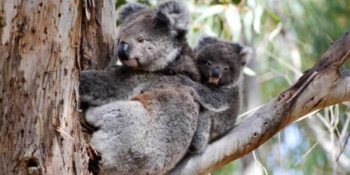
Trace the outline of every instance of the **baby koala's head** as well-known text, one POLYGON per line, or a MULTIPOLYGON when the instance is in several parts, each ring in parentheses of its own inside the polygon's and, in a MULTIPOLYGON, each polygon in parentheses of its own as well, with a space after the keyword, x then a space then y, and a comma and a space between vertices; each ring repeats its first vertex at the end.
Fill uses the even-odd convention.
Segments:
POLYGON ((249 47, 244 47, 237 43, 233 43, 219 40, 215 38, 211 37, 205 37, 200 40, 198 45, 195 50, 197 54, 197 63, 199 67, 201 74, 202 83, 215 86, 223 86, 228 85, 234 83, 238 81, 242 72, 244 66, 245 66, 252 51, 249 47))

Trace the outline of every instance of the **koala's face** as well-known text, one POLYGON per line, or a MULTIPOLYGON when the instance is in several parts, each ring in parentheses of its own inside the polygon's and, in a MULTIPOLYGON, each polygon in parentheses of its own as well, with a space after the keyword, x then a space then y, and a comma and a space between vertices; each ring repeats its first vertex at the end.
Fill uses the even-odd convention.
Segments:
POLYGON ((219 86, 227 85, 234 82, 238 80, 240 76, 244 66, 246 62, 247 51, 240 45, 235 43, 231 43, 214 39, 215 38, 204 38, 201 42, 199 47, 196 49, 197 53, 197 63, 201 72, 202 80, 206 83, 210 85, 219 86))
POLYGON ((130 3, 121 8, 119 13, 121 24, 118 40, 118 57, 124 65, 134 69, 149 71, 156 71, 164 68, 177 57, 181 49, 181 43, 185 41, 185 36, 189 20, 189 15, 186 8, 177 1, 168 1, 162 4, 161 4, 155 9, 149 9, 142 5, 134 3, 130 3))

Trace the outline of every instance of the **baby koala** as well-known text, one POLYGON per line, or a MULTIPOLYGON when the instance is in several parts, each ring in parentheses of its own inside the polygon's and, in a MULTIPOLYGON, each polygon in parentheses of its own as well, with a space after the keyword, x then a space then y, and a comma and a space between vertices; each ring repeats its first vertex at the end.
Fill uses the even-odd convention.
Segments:
POLYGON ((197 62, 201 76, 201 82, 211 88, 225 93, 221 94, 227 97, 222 97, 222 100, 226 100, 225 102, 228 108, 222 112, 215 112, 208 110, 202 112, 201 111, 197 130, 191 145, 190 152, 199 153, 205 150, 208 143, 222 136, 234 127, 240 106, 239 87, 240 83, 240 79, 243 69, 247 62, 249 57, 252 52, 250 48, 239 45, 241 44, 222 41, 212 37, 203 37, 200 41, 195 50, 197 54, 197 62))

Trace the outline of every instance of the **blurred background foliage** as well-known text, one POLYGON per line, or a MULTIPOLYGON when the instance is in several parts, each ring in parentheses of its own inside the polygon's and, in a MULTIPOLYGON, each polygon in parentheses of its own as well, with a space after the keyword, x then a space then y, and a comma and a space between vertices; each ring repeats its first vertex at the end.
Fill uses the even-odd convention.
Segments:
MULTIPOLYGON (((254 48, 255 56, 245 70, 243 107, 242 112, 250 111, 267 102, 286 89, 301 76, 303 72, 314 65, 333 42, 349 29, 350 23, 350 0, 344 0, 211 0, 190 0, 184 1, 188 6, 192 15, 191 27, 188 36, 188 40, 191 46, 195 46, 200 36, 214 36, 229 41, 239 42, 254 48)), ((327 174, 350 174, 350 163, 349 128, 350 116, 348 103, 330 107, 310 115, 291 125, 246 157, 231 163, 213 173, 218 175, 239 174, 245 175, 274 174, 278 175, 327 174)), ((154 7, 159 1, 155 0, 140 0, 137 1, 154 7)), ((128 2, 124 0, 116 0, 116 8, 128 2)))

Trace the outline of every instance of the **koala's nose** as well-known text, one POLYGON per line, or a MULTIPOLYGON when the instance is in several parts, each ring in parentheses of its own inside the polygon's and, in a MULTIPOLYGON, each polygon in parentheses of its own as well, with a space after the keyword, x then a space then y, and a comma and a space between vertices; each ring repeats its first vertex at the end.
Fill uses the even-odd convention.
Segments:
POLYGON ((216 67, 214 68, 213 68, 211 72, 211 76, 216 78, 220 78, 221 73, 220 68, 216 67))
POLYGON ((129 45, 125 42, 122 41, 119 45, 118 48, 118 57, 122 60, 128 60, 129 58, 129 45))

